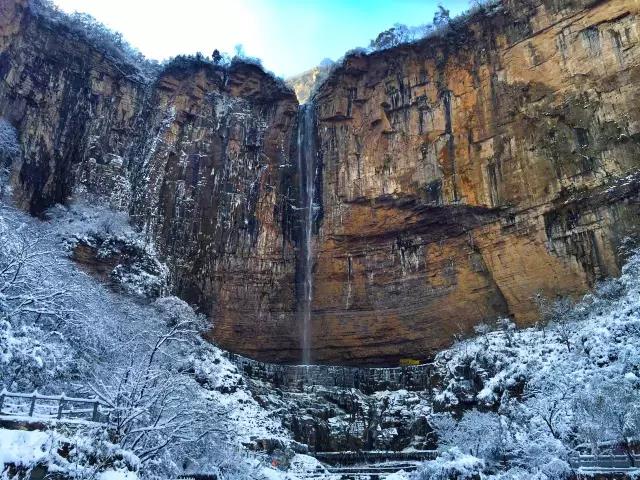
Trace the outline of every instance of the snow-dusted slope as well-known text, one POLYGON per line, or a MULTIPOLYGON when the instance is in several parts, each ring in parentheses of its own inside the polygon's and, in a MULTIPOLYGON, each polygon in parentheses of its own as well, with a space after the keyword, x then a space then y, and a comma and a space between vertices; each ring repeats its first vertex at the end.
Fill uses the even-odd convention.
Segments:
POLYGON ((447 478, 443 472, 465 472, 487 478, 531 479, 564 478, 571 474, 570 457, 580 453, 611 452, 623 455, 638 447, 640 430, 640 252, 631 252, 621 278, 608 280, 574 306, 564 299, 554 305, 541 301, 550 323, 518 332, 508 321, 498 322, 495 331, 484 328, 478 337, 460 342, 437 356, 436 361, 443 385, 436 397, 435 409, 457 413, 454 419, 447 413, 431 416, 430 421, 439 435, 439 445, 448 455, 426 465, 423 472, 415 476, 421 479, 447 478))
MULTIPOLYGON (((46 221, 35 219, 3 203, 0 209, 0 386, 12 391, 96 396, 136 427, 127 431, 127 424, 117 426, 121 434, 114 440, 136 460, 132 464, 142 476, 166 477, 186 468, 202 471, 226 471, 230 478, 255 478, 262 462, 259 456, 246 457, 242 444, 260 437, 288 442, 288 435, 278 419, 258 404, 247 390, 241 376, 219 349, 200 339, 196 332, 202 321, 187 305, 174 297, 151 298, 114 291, 77 266, 70 258, 72 247, 80 241, 109 237, 135 244, 152 256, 154 251, 127 226, 126 217, 103 208, 77 205, 68 209, 56 208, 46 221), (152 437, 140 440, 137 432, 146 429, 153 431, 152 437), (168 439, 169 447, 147 454, 168 439), (117 389, 125 385, 125 396, 117 389)), ((44 449, 37 433, 18 438, 8 430, 0 436, 0 450, 15 452, 6 462, 29 465, 44 461, 42 456, 34 457, 32 452, 44 449), (19 461, 20 444, 30 453, 19 461)), ((147 275, 128 276, 126 292, 146 293, 145 282, 158 282, 147 275)), ((86 444, 99 443, 96 429, 74 434, 86 444)), ((56 448, 50 448, 50 467, 55 467, 56 448)), ((50 431, 48 438, 59 435, 50 431)))

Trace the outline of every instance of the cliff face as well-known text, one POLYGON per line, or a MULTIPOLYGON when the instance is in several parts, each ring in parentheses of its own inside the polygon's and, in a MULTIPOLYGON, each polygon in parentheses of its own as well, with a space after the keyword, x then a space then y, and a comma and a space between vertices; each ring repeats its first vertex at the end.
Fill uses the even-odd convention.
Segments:
POLYGON ((19 204, 36 214, 79 193, 127 211, 154 243, 171 270, 171 283, 178 294, 202 307, 214 320, 213 338, 226 348, 263 360, 297 362, 301 359, 300 295, 303 210, 301 190, 314 192, 317 207, 311 244, 313 254, 312 359, 321 363, 392 364, 403 358, 423 359, 481 321, 508 314, 522 325, 537 320, 534 295, 576 295, 586 292, 598 278, 619 273, 618 248, 625 237, 639 234, 638 174, 640 165, 640 61, 638 18, 640 7, 635 0, 505 0, 498 11, 480 13, 423 42, 364 56, 352 56, 330 74, 313 99, 316 129, 305 128, 316 138, 299 141, 297 103, 293 92, 255 66, 239 63, 225 69, 199 61, 174 65, 149 78, 127 61, 103 52, 64 25, 32 13, 24 0, 0 1, 0 113, 18 128, 23 149, 22 162, 15 167, 14 188, 19 204), (299 187, 296 144, 317 146, 302 158, 316 158, 314 189, 299 187))
POLYGON ((151 103, 156 106, 157 147, 151 137, 138 174, 143 187, 137 189, 131 206, 134 216, 152 217, 149 222, 160 251, 166 258, 173 276, 173 285, 184 298, 201 306, 215 321, 214 337, 225 346, 257 354, 272 348, 281 349, 298 348, 295 314, 295 240, 297 228, 293 211, 295 204, 295 163, 289 155, 297 117, 297 104, 293 92, 283 89, 254 66, 245 65, 229 70, 226 77, 216 72, 206 72, 167 74, 159 79, 151 103))
POLYGON ((129 212, 133 219, 155 244, 171 271, 171 282, 176 293, 197 304, 216 321, 214 336, 227 345, 254 353, 264 338, 281 339, 280 349, 296 345, 298 333, 290 330, 295 321, 295 227, 292 214, 296 191, 287 186, 294 185, 295 163, 289 159, 297 116, 297 103, 294 93, 256 66, 239 62, 225 69, 200 61, 180 61, 149 78, 125 60, 106 54, 65 24, 32 11, 24 1, 3 1, 0 28, 0 113, 17 127, 23 150, 22 163, 15 166, 14 181, 17 201, 36 215, 56 202, 64 202, 80 194, 129 212), (266 323, 270 328, 266 334, 261 329, 266 323))
POLYGON ((469 333, 473 324, 502 315, 512 315, 519 324, 528 324, 538 318, 534 298, 539 292, 549 296, 583 294, 597 279, 618 273, 617 250, 625 235, 637 235, 639 207, 636 179, 622 180, 640 167, 640 52, 637 1, 506 1, 493 14, 477 15, 464 24, 454 24, 448 32, 414 45, 351 58, 327 80, 317 95, 319 153, 322 159, 322 206, 324 214, 317 237, 314 306, 316 359, 355 362, 373 357, 391 362, 403 357, 420 358, 449 342, 456 333, 469 333))

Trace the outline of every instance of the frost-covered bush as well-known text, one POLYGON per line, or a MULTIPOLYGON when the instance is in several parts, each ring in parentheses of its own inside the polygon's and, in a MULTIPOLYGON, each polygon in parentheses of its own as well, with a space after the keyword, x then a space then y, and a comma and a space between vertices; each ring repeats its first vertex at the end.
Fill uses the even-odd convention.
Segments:
POLYGON ((629 372, 622 377, 609 377, 604 375, 589 383, 586 389, 577 391, 573 398, 573 407, 577 416, 576 429, 581 438, 589 442, 593 451, 597 452, 599 444, 609 441, 613 441, 622 448, 625 453, 631 457, 633 449, 631 444, 633 440, 640 441, 640 379, 633 373, 629 372))
POLYGON ((430 418, 430 422, 435 429, 438 436, 438 443, 441 448, 458 449, 463 453, 489 461, 497 462, 504 457, 504 441, 501 420, 497 414, 491 412, 483 413, 474 410, 465 413, 458 422, 448 415, 435 415, 430 418))
POLYGON ((5 118, 0 118, 0 159, 6 159, 16 155, 20 152, 20 147, 16 130, 5 118))
POLYGON ((108 441, 103 428, 79 427, 70 435, 61 434, 55 431, 29 431, 0 429, 0 465, 8 466, 0 474, 0 480, 9 480, 15 478, 33 478, 37 476, 36 469, 47 472, 47 478, 71 478, 80 480, 99 479, 137 480, 139 461, 135 456, 108 441))
POLYGON ((428 27, 424 25, 416 27, 410 27, 397 23, 394 26, 380 33, 375 39, 370 41, 369 49, 373 51, 383 50, 397 46, 401 44, 411 42, 424 37, 425 34, 428 27))
POLYGON ((381 51, 401 45, 414 43, 427 38, 431 38, 439 36, 444 36, 452 30, 451 26, 458 26, 467 21, 471 17, 480 13, 487 12, 500 4, 500 0, 474 0, 469 10, 454 18, 450 17, 450 11, 441 5, 438 5, 431 24, 425 24, 414 26, 409 26, 397 23, 392 27, 380 33, 375 39, 371 40, 368 49, 369 52, 381 51))
POLYGON ((153 245, 143 240, 142 235, 134 230, 129 223, 127 213, 115 211, 101 204, 91 205, 80 202, 67 207, 58 205, 48 210, 47 217, 56 223, 58 234, 63 237, 66 246, 71 253, 78 248, 82 248, 96 259, 94 260, 109 269, 108 275, 113 284, 130 294, 142 297, 157 298, 168 291, 169 272, 167 266, 159 261, 153 245))
POLYGON ((128 215, 121 211, 115 211, 103 204, 97 203, 88 203, 84 201, 79 201, 67 206, 58 204, 50 208, 46 213, 47 219, 51 221, 57 235, 62 237, 68 247, 73 247, 75 241, 91 236, 98 236, 102 237, 113 236, 135 239, 137 235, 130 225, 128 215))
POLYGON ((433 416, 430 421, 439 433, 441 448, 459 447, 466 453, 472 453, 495 467, 495 434, 500 431, 501 456, 508 472, 491 478, 564 478, 570 474, 569 458, 575 451, 610 452, 614 449, 629 453, 640 440, 640 277, 640 252, 631 253, 620 278, 607 281, 577 303, 563 299, 543 304, 545 316, 551 324, 523 330, 480 328, 480 337, 464 340, 437 355, 435 362, 443 384, 435 396, 438 409, 468 412, 458 421, 446 416, 433 416), (483 438, 481 425, 488 425, 483 438), (517 472, 528 472, 520 477, 517 472))
POLYGON ((208 68, 217 71, 221 75, 244 66, 253 66, 258 68, 274 81, 280 88, 287 89, 289 88, 283 79, 272 72, 264 68, 261 59, 246 55, 243 49, 237 49, 235 55, 231 56, 227 54, 218 54, 221 56, 210 59, 206 57, 200 52, 190 55, 177 55, 164 62, 161 67, 162 72, 178 73, 179 72, 191 71, 208 68))
POLYGON ((70 376, 74 368, 73 353, 60 338, 35 326, 22 325, 16 328, 8 321, 0 318, 0 387, 13 391, 29 392, 47 385, 66 376, 70 376))
POLYGON ((483 477, 483 472, 485 465, 482 460, 471 455, 465 454, 458 449, 454 448, 444 453, 435 460, 426 462, 411 476, 411 480, 481 480, 483 477))
POLYGON ((203 68, 214 68, 221 70, 229 64, 226 62, 217 63, 211 59, 206 58, 202 53, 199 52, 192 55, 181 54, 171 58, 162 63, 162 69, 164 72, 185 71, 191 71, 203 68))
POLYGON ((0 118, 0 199, 2 198, 9 182, 11 166, 16 157, 20 154, 20 147, 16 130, 8 121, 3 118, 0 118))
POLYGON ((0 209, 0 386, 10 389, 31 390, 44 386, 65 375, 71 376, 75 369, 72 351, 68 347, 66 333, 67 322, 71 323, 76 308, 71 299, 72 289, 56 276, 56 263, 47 247, 47 238, 31 229, 27 225, 5 221, 5 210, 0 209))
POLYGON ((242 44, 235 45, 235 54, 231 60, 231 65, 244 64, 248 64, 255 65, 262 68, 262 61, 258 58, 247 55, 242 44))
POLYGON ((181 322, 187 321, 199 332, 205 329, 208 325, 204 316, 198 315, 188 303, 175 296, 167 296, 156 299, 153 305, 160 314, 160 316, 170 328, 181 322))
POLYGON ((102 243, 98 253, 105 256, 118 255, 121 261, 111 272, 111 278, 127 292, 138 296, 154 298, 166 293, 169 273, 167 267, 154 256, 148 255, 146 250, 138 244, 124 244, 111 240, 102 243))

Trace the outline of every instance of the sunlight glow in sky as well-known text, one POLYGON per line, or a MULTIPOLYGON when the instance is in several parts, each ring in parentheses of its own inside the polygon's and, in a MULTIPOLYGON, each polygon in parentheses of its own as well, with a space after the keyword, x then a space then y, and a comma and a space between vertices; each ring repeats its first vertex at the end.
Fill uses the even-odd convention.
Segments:
MULTIPOLYGON (((177 1, 155 0, 54 0, 59 7, 68 12, 78 11, 90 14, 112 29, 121 32, 127 41, 148 57, 161 60, 183 53, 193 53, 200 51, 208 56, 215 48, 232 54, 235 44, 243 44, 246 54, 261 58, 266 68, 286 77, 299 73, 316 65, 324 58, 338 59, 349 49, 365 45, 381 31, 397 23, 417 25, 431 22, 439 0, 181 0, 177 1)), ((452 16, 468 8, 468 0, 449 0, 443 3, 451 12, 452 16)))

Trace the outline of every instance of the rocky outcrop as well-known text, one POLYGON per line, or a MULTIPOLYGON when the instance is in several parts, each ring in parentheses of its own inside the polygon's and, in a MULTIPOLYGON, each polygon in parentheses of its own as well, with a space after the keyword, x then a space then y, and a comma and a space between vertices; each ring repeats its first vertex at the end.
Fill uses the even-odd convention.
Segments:
POLYGON ((282 418, 283 426, 290 431, 294 440, 308 446, 312 452, 359 451, 398 451, 407 448, 421 450, 434 448, 436 438, 427 420, 432 411, 432 395, 430 390, 414 391, 401 390, 395 391, 379 391, 366 394, 356 388, 331 387, 307 385, 296 391, 284 390, 273 384, 254 379, 246 379, 248 387, 254 397, 263 407, 278 413, 282 418))
POLYGON ((316 89, 328 76, 334 63, 327 59, 326 58, 320 65, 315 67, 300 74, 287 78, 286 82, 295 92, 300 104, 304 104, 309 100, 316 89))
POLYGON ((322 220, 318 225, 313 313, 314 358, 321 361, 359 363, 374 361, 392 363, 403 357, 424 359, 459 335, 470 334, 472 325, 501 316, 511 316, 521 325, 536 320, 535 295, 580 295, 599 279, 619 272, 618 247, 626 236, 638 235, 638 179, 629 176, 640 167, 640 50, 637 1, 520 1, 506 0, 496 9, 479 13, 422 42, 372 54, 351 56, 316 93, 319 155, 322 163, 322 220))
POLYGON ((176 293, 197 304, 214 319, 213 338, 226 348, 263 360, 296 363, 301 357, 301 251, 313 252, 312 357, 315 362, 343 364, 395 364, 401 359, 424 359, 479 323, 507 314, 523 325, 536 321, 535 295, 580 295, 599 279, 619 272, 618 248, 626 237, 637 236, 640 224, 637 174, 640 163, 640 50, 637 1, 629 0, 505 0, 497 7, 476 13, 418 43, 371 54, 348 56, 320 87, 307 111, 315 113, 315 129, 303 129, 315 138, 300 142, 296 99, 292 91, 254 65, 238 62, 224 68, 199 59, 180 60, 158 71, 147 71, 112 49, 104 49, 66 23, 33 10, 25 0, 0 1, 0 114, 17 127, 23 151, 13 177, 18 203, 37 215, 55 203, 82 195, 126 211, 157 248, 170 270, 169 280, 176 293), (304 215, 297 158, 315 159, 314 194, 316 204, 310 250, 302 246, 304 215), (298 158, 297 145, 317 147, 298 158))
MULTIPOLYGON (((228 357, 242 375, 242 381, 262 407, 277 413, 282 419, 283 426, 290 432, 294 440, 308 447, 312 452, 360 451, 364 450, 385 451, 396 451, 408 448, 420 450, 434 448, 436 438, 427 420, 432 411, 436 389, 441 388, 439 379, 443 375, 430 364, 389 368, 369 368, 317 365, 287 365, 263 363, 227 352, 228 357)), ((256 446, 257 450, 265 446, 256 446)))
POLYGON ((236 354, 227 353, 228 357, 245 377, 271 384, 278 388, 289 391, 304 391, 305 387, 311 385, 344 390, 357 389, 366 394, 371 394, 378 391, 395 391, 399 390, 418 391, 430 390, 438 378, 431 364, 426 364, 387 368, 375 368, 322 365, 288 365, 259 362, 236 354))

